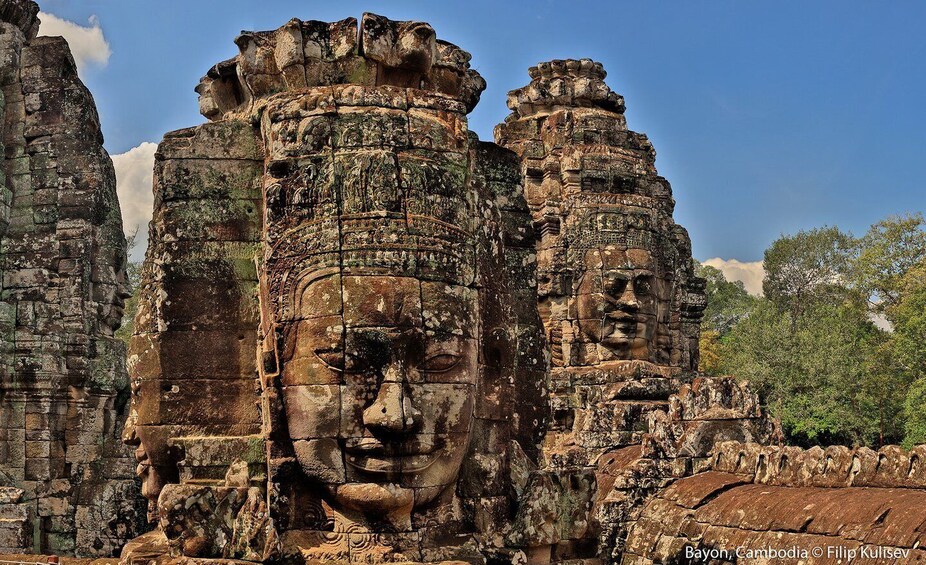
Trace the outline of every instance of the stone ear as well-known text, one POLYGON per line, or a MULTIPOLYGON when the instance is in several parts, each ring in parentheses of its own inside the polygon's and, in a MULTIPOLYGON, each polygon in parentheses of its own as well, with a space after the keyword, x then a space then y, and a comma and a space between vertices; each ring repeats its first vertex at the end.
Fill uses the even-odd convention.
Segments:
POLYGON ((280 367, 276 333, 276 327, 274 324, 271 335, 265 337, 262 344, 260 352, 259 365, 261 368, 261 372, 264 382, 271 380, 279 377, 280 367))
MULTIPOLYGON (((266 389, 278 378, 281 369, 279 359, 279 329, 277 324, 274 320, 266 278, 262 276, 259 278, 258 293, 260 316, 259 336, 260 340, 256 353, 261 385, 266 389)), ((255 258, 255 265, 257 272, 261 272, 262 264, 259 258, 255 258)))

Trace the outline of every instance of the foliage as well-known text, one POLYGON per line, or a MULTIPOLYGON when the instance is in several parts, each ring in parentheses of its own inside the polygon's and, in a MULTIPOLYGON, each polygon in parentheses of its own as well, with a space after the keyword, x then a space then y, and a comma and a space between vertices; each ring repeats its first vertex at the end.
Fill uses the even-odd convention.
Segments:
POLYGON ((751 315, 734 328, 723 343, 721 367, 724 371, 748 380, 754 385, 782 424, 791 441, 803 445, 822 443, 869 444, 876 441, 879 432, 877 420, 872 418, 868 407, 873 403, 863 396, 868 389, 867 355, 883 340, 882 333, 868 319, 866 311, 853 302, 835 303, 816 303, 812 309, 807 309, 796 321, 791 318, 791 311, 782 311, 771 300, 760 300, 751 315))
POLYGON ((701 331, 699 342, 700 358, 699 363, 699 367, 701 371, 708 375, 719 375, 721 372, 721 358, 719 333, 715 330, 709 329, 701 331))
POLYGON ((790 441, 804 445, 836 443, 875 446, 892 442, 926 441, 926 373, 926 234, 921 214, 890 217, 872 226, 860 240, 831 226, 779 237, 765 253, 764 297, 738 302, 736 289, 720 273, 701 266, 700 274, 708 280, 709 306, 705 316, 704 365, 709 371, 734 374, 755 384, 772 414, 780 418, 790 441), (872 321, 874 313, 888 319, 893 331, 880 330, 872 321))
POLYGON ((926 400, 926 378, 920 378, 910 386, 906 396, 904 408, 904 413, 906 417, 905 426, 905 434, 904 445, 909 448, 914 445, 919 444, 926 443, 926 400))
POLYGON ((904 444, 926 443, 926 260, 922 260, 919 264, 911 268, 901 277, 897 287, 898 292, 895 303, 886 310, 894 330, 890 341, 896 360, 897 371, 913 381, 907 393, 904 409, 906 438, 904 444))
MULTIPOLYGON (((706 280, 707 307, 705 311, 702 326, 704 330, 716 332, 718 339, 729 331, 753 309, 756 299, 748 294, 742 281, 728 281, 720 270, 714 267, 697 263, 696 268, 696 274, 706 280)), ((704 357, 702 351, 702 362, 704 357)))
POLYGON ((918 377, 926 377, 926 259, 924 262, 908 271, 897 286, 899 291, 896 303, 886 310, 887 317, 892 323, 894 331, 892 338, 899 365, 902 370, 918 377))
POLYGON ((858 289, 871 298, 875 311, 885 312, 902 300, 903 285, 909 285, 910 281, 905 276, 911 269, 926 262, 926 221, 921 213, 889 217, 873 225, 859 241, 859 251, 853 263, 853 282, 858 289))
POLYGON ((793 325, 814 302, 829 303, 839 301, 846 288, 843 284, 847 278, 857 244, 854 238, 835 227, 824 227, 801 232, 791 236, 782 236, 771 245, 764 255, 764 266, 766 274, 763 284, 764 296, 781 310, 789 312, 793 325))

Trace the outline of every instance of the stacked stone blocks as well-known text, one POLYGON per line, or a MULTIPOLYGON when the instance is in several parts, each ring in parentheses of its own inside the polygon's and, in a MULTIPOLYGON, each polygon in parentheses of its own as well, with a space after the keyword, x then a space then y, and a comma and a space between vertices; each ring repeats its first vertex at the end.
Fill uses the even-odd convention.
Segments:
POLYGON ((37 6, 31 2, 10 0, 0 3, 0 53, 4 63, 0 77, 3 155, 0 263, 3 284, 0 293, 0 354, 3 358, 0 380, 0 433, 3 437, 0 470, 7 485, 24 490, 21 504, 31 504, 34 520, 26 517, 32 540, 23 540, 20 549, 96 555, 110 555, 137 532, 135 484, 131 454, 119 440, 119 431, 126 414, 127 383, 123 344, 112 335, 121 319, 125 291, 126 246, 116 195, 112 164, 102 147, 99 121, 92 97, 80 81, 67 45, 62 38, 38 37, 37 6))

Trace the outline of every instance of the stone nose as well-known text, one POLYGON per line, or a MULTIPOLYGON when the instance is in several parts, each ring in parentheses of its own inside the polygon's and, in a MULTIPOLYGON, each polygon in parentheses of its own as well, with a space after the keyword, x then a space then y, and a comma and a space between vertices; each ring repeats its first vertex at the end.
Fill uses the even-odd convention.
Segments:
POLYGON ((621 306, 626 309, 638 309, 640 305, 639 300, 634 289, 633 281, 629 281, 626 285, 618 301, 621 306))
POLYGON ((134 447, 138 447, 141 443, 136 431, 134 420, 135 419, 130 416, 125 423, 122 431, 121 438, 124 444, 134 447))
POLYGON ((374 401, 363 413, 364 425, 374 431, 393 433, 408 433, 413 431, 421 425, 421 413, 415 405, 407 389, 407 380, 404 368, 397 363, 393 363, 384 370, 383 380, 378 390, 374 401))

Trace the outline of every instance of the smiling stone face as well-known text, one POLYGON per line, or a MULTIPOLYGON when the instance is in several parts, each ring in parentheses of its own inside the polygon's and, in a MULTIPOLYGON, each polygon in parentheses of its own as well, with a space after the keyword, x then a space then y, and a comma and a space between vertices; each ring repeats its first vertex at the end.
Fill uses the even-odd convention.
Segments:
POLYGON ((606 352, 618 359, 649 360, 656 346, 655 342, 660 316, 667 308, 667 298, 664 292, 665 285, 658 275, 656 263, 649 251, 641 249, 609 249, 602 252, 596 250, 589 252, 588 263, 598 268, 589 269, 580 278, 576 298, 576 306, 580 329, 587 338, 602 345, 606 352))
POLYGON ((214 66, 198 86, 201 110, 213 123, 176 134, 159 149, 172 151, 158 169, 158 226, 139 325, 156 335, 147 342, 137 335, 135 414, 126 438, 136 449, 148 496, 159 500, 159 526, 172 555, 268 562, 477 562, 502 559, 511 553, 503 544, 515 509, 513 477, 539 456, 548 413, 545 344, 536 307, 534 232, 520 186, 517 156, 469 133, 466 118, 485 86, 464 50, 436 38, 432 27, 420 22, 397 22, 368 14, 335 22, 291 20, 275 31, 241 33, 238 56, 214 66), (213 229, 213 213, 230 220, 213 229), (175 204, 196 214, 173 214, 175 204))
POLYGON ((361 512, 388 512, 428 503, 455 481, 469 443, 477 374, 477 350, 474 336, 457 328, 473 328, 467 321, 476 308, 475 291, 440 282, 424 282, 412 277, 330 275, 307 283, 296 308, 302 318, 285 325, 281 377, 286 418, 298 463, 308 478, 322 486, 336 504, 361 512))

